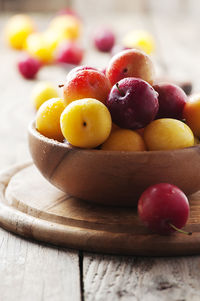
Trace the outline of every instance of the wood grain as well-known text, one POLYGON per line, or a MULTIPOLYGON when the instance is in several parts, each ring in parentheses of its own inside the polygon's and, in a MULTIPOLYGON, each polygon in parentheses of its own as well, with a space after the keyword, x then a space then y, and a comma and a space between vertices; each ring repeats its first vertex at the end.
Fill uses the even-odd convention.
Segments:
POLYGON ((84 258, 83 265, 85 299, 89 301, 120 300, 127 301, 164 301, 191 300, 196 301, 200 299, 199 282, 200 272, 198 268, 200 264, 200 260, 199 257, 194 257, 164 258, 121 257, 103 256, 87 254, 84 258))
POLYGON ((29 125, 29 146, 33 161, 36 166, 48 181, 66 193, 75 197, 86 200, 92 204, 96 203, 104 205, 135 207, 141 194, 150 186, 159 183, 170 183, 176 185, 187 195, 194 193, 200 189, 200 146, 191 147, 187 148, 168 151, 151 151, 137 152, 111 151, 83 149, 73 147, 66 143, 59 143, 40 134, 35 127, 35 121, 29 125))
POLYGON ((0 175, 1 192, 0 213, 0 225, 13 232, 26 237, 62 246, 89 251, 118 254, 133 255, 158 256, 169 255, 183 255, 198 254, 200 251, 200 193, 193 195, 190 199, 190 208, 191 206, 190 218, 185 229, 194 233, 190 236, 175 233, 170 236, 161 236, 151 232, 142 224, 137 215, 137 210, 133 208, 98 206, 80 200, 63 193, 51 185, 42 177, 34 166, 19 165, 4 171, 0 175))
MULTIPOLYGON (((158 258, 150 259, 129 257, 103 256, 91 254, 83 254, 83 278, 85 293, 85 300, 140 300, 145 301, 170 300, 175 301, 179 300, 195 301, 200 299, 199 294, 199 256, 178 258, 158 258)), ((125 33, 132 28, 138 29, 142 28, 150 30, 156 36, 157 48, 157 53, 154 59, 160 63, 173 64, 168 66, 170 75, 178 75, 182 76, 181 71, 195 83, 194 91, 199 91, 200 86, 199 81, 198 55, 200 45, 198 37, 199 33, 199 0, 180 1, 185 4, 185 14, 182 19, 178 18, 180 7, 175 11, 176 1, 162 1, 159 5, 157 0, 148 1, 160 6, 159 11, 154 5, 149 8, 154 10, 152 23, 148 15, 134 14, 132 9, 123 16, 119 13, 115 17, 111 6, 108 14, 100 14, 95 5, 92 9, 92 15, 85 8, 85 1, 80 0, 80 13, 86 16, 85 32, 88 38, 82 42, 90 49, 86 54, 84 62, 97 67, 105 67, 110 56, 101 54, 97 58, 97 52, 93 51, 89 37, 95 27, 103 23, 113 26, 117 33, 119 43, 125 33), (167 20, 166 16, 170 17, 172 13, 175 18, 167 20), (166 15, 166 5, 168 5, 168 10, 166 15), (102 18, 97 18, 99 14, 102 18)), ((54 249, 38 244, 32 244, 1 229, 0 234, 1 255, 0 266, 0 276, 1 280, 0 287, 1 296, 5 297, 7 301, 19 299, 20 301, 35 300, 33 291, 37 293, 38 300, 51 300, 53 273, 56 273, 55 279, 60 291, 57 296, 53 293, 54 301, 65 300, 66 296, 64 287, 59 286, 59 278, 62 279, 63 268, 59 261, 59 248, 54 249), (40 280, 46 281, 46 295, 42 294, 42 286, 40 280), (48 257, 48 267, 45 274, 43 264, 48 257), (29 264, 25 273, 26 265, 26 251, 28 254, 29 264), (19 282, 22 293, 20 297, 19 293, 19 282), (37 270, 33 269, 36 264, 37 270), (60 294, 63 288, 63 295, 60 294), (57 265, 59 270, 55 269, 57 265)), ((0 84, 1 95, 0 100, 0 135, 1 139, 0 156, 0 167, 4 168, 10 165, 30 158, 27 146, 27 125, 34 115, 29 95, 36 81, 25 81, 18 75, 15 65, 20 53, 9 50, 4 44, 2 36, 2 30, 8 16, 1 15, 0 19, 1 31, 1 37, 0 41, 1 49, 0 61, 2 74, 0 84)), ((61 83, 66 75, 66 69, 60 69, 54 66, 43 67, 39 74, 38 80, 49 80, 56 84, 61 83)), ((74 261, 73 272, 77 273, 77 261, 70 260, 69 251, 64 251, 63 263, 66 277, 73 274, 70 269, 67 273, 67 263, 69 259, 71 265, 74 261)), ((39 15, 34 17, 40 28, 45 28, 50 16, 39 15)), ((76 294, 79 290, 78 286, 74 292, 74 296, 78 298, 76 294)), ((75 257, 77 252, 73 252, 75 257)))

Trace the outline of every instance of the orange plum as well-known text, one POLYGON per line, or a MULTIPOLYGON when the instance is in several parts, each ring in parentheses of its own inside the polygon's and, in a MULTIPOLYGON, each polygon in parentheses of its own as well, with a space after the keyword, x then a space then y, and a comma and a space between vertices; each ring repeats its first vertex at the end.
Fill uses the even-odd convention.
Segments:
POLYGON ((75 100, 86 98, 94 98, 102 102, 104 104, 106 100, 110 90, 110 84, 108 80, 102 72, 89 69, 86 70, 82 70, 78 72, 74 72, 66 82, 64 86, 64 99, 66 106, 70 103, 75 100))

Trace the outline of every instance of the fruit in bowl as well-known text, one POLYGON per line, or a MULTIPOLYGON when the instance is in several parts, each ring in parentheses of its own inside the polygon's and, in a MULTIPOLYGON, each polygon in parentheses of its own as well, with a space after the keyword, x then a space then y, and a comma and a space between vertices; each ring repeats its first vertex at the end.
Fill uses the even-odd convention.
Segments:
MULTIPOLYGON (((29 132, 29 143, 32 156, 36 165, 46 178, 57 187, 76 197, 101 204, 119 206, 136 206, 140 195, 147 187, 161 182, 176 185, 187 195, 200 189, 200 164, 199 145, 194 146, 195 142, 194 135, 189 126, 182 121, 174 118, 162 118, 156 119, 159 111, 159 89, 154 89, 153 66, 149 57, 141 51, 132 49, 121 52, 112 58, 106 69, 106 74, 87 66, 80 66, 71 71, 67 77, 63 90, 63 101, 59 111, 55 109, 55 117, 50 109, 50 119, 56 120, 57 130, 62 133, 65 140, 57 139, 51 133, 47 135, 44 129, 54 124, 51 120, 45 125, 42 113, 36 116, 42 120, 42 126, 38 127, 38 120, 30 125, 29 132)), ((170 108, 181 108, 184 116, 188 99, 181 92, 172 94, 171 101, 177 103, 170 108), (181 104, 176 98, 182 96, 181 104)), ((178 89, 173 87, 166 89, 160 103, 167 102, 171 92, 178 89)), ((48 107, 44 102, 40 111, 48 107)))

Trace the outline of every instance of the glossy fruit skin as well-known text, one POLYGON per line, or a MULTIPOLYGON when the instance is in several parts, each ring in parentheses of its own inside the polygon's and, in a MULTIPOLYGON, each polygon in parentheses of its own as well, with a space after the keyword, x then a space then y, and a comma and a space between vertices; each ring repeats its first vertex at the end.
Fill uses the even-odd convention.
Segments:
POLYGON ((159 106, 159 110, 157 116, 157 118, 166 118, 183 119, 183 110, 185 105, 187 101, 187 97, 185 93, 181 88, 176 85, 169 83, 160 83, 153 86, 153 88, 158 92, 159 96, 158 95, 159 106))
POLYGON ((186 196, 179 188, 174 185, 166 183, 161 183, 151 186, 144 191, 141 196, 138 203, 138 213, 140 218, 147 227, 153 231, 160 234, 165 235, 172 233, 175 231, 169 224, 170 223, 180 229, 185 226, 189 216, 190 209, 188 200, 186 196))
POLYGON ((134 129, 132 130, 142 128, 151 122, 155 117, 158 111, 158 95, 156 91, 146 82, 138 78, 125 78, 118 82, 119 90, 115 84, 111 90, 106 103, 109 110, 111 114, 113 122, 119 126, 123 128, 134 129), (122 96, 121 91, 123 94, 122 96))
POLYGON ((110 114, 108 110, 105 105, 101 102, 95 99, 89 98, 74 101, 67 106, 63 112, 60 119, 61 129, 64 136, 67 141, 74 146, 82 148, 94 148, 98 146, 104 142, 108 137, 110 135, 112 123, 110 114))
POLYGON ((36 110, 46 101, 52 98, 56 98, 59 97, 58 92, 54 86, 50 83, 49 82, 45 82, 41 81, 42 82, 37 83, 34 88, 32 92, 31 96, 33 103, 33 104, 36 109, 36 110))
POLYGON ((190 128, 186 124, 179 120, 167 118, 158 119, 153 121, 145 128, 144 133, 144 139, 148 150, 156 150, 154 151, 163 150, 172 150, 190 147, 194 145, 194 136, 190 128))
POLYGON ((94 39, 94 44, 96 48, 100 51, 105 52, 109 52, 112 48, 114 46, 115 40, 115 36, 113 32, 110 29, 106 28, 100 28, 95 32, 94 39))
POLYGON ((121 52, 112 57, 107 67, 106 71, 106 75, 107 77, 110 81, 111 85, 113 85, 122 79, 128 77, 133 77, 140 78, 146 81, 151 85, 153 84, 154 80, 154 69, 153 64, 150 58, 150 57, 140 50, 136 49, 129 49, 121 52))
POLYGON ((188 102, 185 104, 183 112, 183 117, 186 121, 187 125, 190 127, 193 132, 195 136, 200 137, 200 94, 195 94, 190 97, 188 102))
POLYGON ((108 96, 110 89, 110 84, 108 80, 102 72, 93 70, 82 70, 78 72, 74 72, 68 79, 68 77, 63 89, 64 96, 64 100, 66 104, 67 105, 73 101, 76 100, 84 98, 93 98, 97 99, 102 102, 105 103, 106 100, 108 96))
POLYGON ((92 70, 99 71, 99 70, 93 67, 85 65, 81 65, 83 66, 79 66, 75 67, 72 69, 70 71, 67 75, 66 79, 69 80, 73 74, 74 77, 74 74, 80 71, 85 70, 92 70))
POLYGON ((64 109, 65 109, 65 106, 62 98, 53 98, 48 100, 42 104, 37 112, 36 117, 36 129, 43 135, 49 138, 63 142, 64 138, 60 128, 60 116, 64 109))
POLYGON ((39 70, 41 66, 41 63, 36 59, 32 58, 28 56, 26 56, 18 62, 17 66, 19 71, 24 78, 29 79, 33 79, 35 77, 39 70))
POLYGON ((101 147, 102 150, 121 151, 145 151, 146 149, 144 141, 142 137, 137 132, 127 129, 117 129, 113 131, 112 132, 106 141, 105 141, 101 147))
POLYGON ((76 65, 80 64, 83 58, 84 52, 82 48, 76 43, 67 41, 67 42, 61 44, 58 50, 56 57, 57 62, 66 63, 76 65))

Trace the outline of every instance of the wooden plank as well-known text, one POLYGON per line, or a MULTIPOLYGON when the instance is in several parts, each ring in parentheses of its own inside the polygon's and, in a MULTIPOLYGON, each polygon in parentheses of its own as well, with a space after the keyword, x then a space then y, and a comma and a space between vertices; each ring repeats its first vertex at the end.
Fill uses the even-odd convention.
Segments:
MULTIPOLYGON (((79 259, 77 251, 72 251, 55 248, 22 239, 5 231, 0 228, 0 300, 5 301, 27 301, 44 300, 61 301, 72 300, 77 301, 81 300, 81 296, 79 270, 79 259)), ((0 61, 1 69, 1 75, 0 88, 1 92, 0 103, 1 108, 0 113, 0 136, 1 140, 0 155, 0 169, 14 163, 30 159, 27 141, 27 126, 35 114, 30 98, 31 90, 38 80, 24 80, 19 74, 16 67, 17 61, 21 55, 21 53, 10 49, 6 46, 1 33, 0 47, 1 51, 0 61)), ((42 69, 38 76, 39 80, 48 80, 56 85, 65 77, 66 71, 52 66, 42 69)), ((50 16, 34 16, 39 26, 44 27, 50 16)), ((2 30, 8 19, 8 16, 1 16, 0 23, 2 30)))
POLYGON ((199 282, 200 272, 198 268, 200 261, 200 257, 160 258, 144 258, 124 257, 104 256, 85 254, 83 265, 85 299, 88 301, 102 301, 106 300, 135 301, 139 300, 142 301, 175 301, 179 300, 190 301, 196 301, 200 299, 199 282))
POLYGON ((13 301, 20 300, 33 301, 37 300, 60 301, 77 301, 81 299, 80 294, 79 264, 78 259, 77 252, 64 250, 55 248, 29 241, 24 240, 10 234, 2 229, 0 229, 0 256, 1 260, 0 265, 0 276, 1 280, 0 285, 0 299, 3 301, 13 301))

